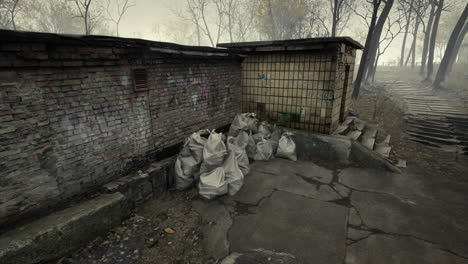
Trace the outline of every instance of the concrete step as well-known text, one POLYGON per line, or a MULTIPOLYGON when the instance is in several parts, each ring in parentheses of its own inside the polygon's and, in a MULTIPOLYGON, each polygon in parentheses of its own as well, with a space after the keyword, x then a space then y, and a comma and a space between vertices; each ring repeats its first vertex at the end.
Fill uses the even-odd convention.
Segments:
POLYGON ((56 259, 89 242, 97 236, 106 232, 118 224, 130 214, 125 196, 120 193, 115 193, 111 194, 104 194, 90 200, 82 202, 64 210, 59 211, 16 229, 0 235, 0 263, 5 264, 23 264, 42 263, 56 259))
POLYGON ((361 143, 366 147, 371 150, 375 149, 374 148, 375 140, 376 142, 377 129, 373 127, 368 126, 367 125, 364 133, 361 137, 361 143))
POLYGON ((391 150, 391 148, 388 143, 382 142, 384 143, 376 143, 374 149, 374 151, 378 153, 383 156, 388 158, 391 150))
POLYGON ((350 130, 346 135, 346 137, 350 138, 354 140, 359 140, 357 139, 361 136, 362 132, 358 130, 350 130))

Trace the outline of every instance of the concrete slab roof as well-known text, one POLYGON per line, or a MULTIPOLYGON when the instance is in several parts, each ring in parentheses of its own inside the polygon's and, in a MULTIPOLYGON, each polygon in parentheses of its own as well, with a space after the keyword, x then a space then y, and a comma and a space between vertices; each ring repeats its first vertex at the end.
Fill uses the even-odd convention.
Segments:
POLYGON ((0 29, 0 44, 6 44, 10 42, 16 43, 20 42, 29 43, 54 44, 78 46, 118 48, 141 48, 157 52, 188 55, 203 56, 221 56, 236 55, 229 50, 211 47, 201 46, 189 46, 166 42, 162 42, 140 39, 109 36, 91 35, 65 34, 45 33, 39 32, 17 31, 0 29))
POLYGON ((354 40, 350 37, 327 37, 323 38, 314 38, 294 39, 284 40, 262 41, 245 42, 229 43, 221 43, 217 44, 217 47, 233 49, 238 49, 252 51, 272 51, 306 49, 320 49, 335 44, 339 44, 343 43, 352 47, 356 49, 363 49, 364 47, 358 42, 354 40))

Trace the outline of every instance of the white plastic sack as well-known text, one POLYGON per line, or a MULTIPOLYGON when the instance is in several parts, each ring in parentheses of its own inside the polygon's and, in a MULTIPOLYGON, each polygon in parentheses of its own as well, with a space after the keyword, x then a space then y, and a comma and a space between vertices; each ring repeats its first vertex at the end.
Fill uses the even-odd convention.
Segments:
POLYGON ((258 142, 256 146, 257 147, 255 157, 254 155, 254 159, 258 161, 262 160, 266 160, 264 161, 271 159, 273 156, 272 142, 268 140, 264 139, 261 140, 263 141, 258 142))
POLYGON ((245 131, 251 131, 255 133, 256 133, 258 120, 255 118, 255 114, 253 113, 245 113, 241 114, 237 114, 230 126, 229 135, 233 136, 237 136, 238 135, 240 131, 244 130, 245 131))
POLYGON ((182 164, 180 158, 178 157, 175 163, 175 179, 176 189, 179 190, 184 190, 191 186, 194 181, 194 177, 193 177, 189 175, 185 175, 183 170, 182 168, 182 164))
POLYGON ((191 156, 191 153, 188 145, 190 141, 190 140, 191 139, 187 138, 184 143, 183 147, 179 154, 179 156, 186 157, 191 156))
POLYGON ((200 173, 206 173, 218 167, 221 167, 224 161, 224 159, 227 154, 227 150, 225 145, 223 141, 223 137, 222 133, 216 133, 212 131, 204 147, 203 152, 203 162, 201 166, 200 173))
POLYGON ((193 135, 189 137, 188 143, 188 147, 193 157, 197 162, 197 163, 201 163, 203 159, 203 155, 204 145, 205 145, 207 141, 208 140, 200 135, 209 133, 209 131, 207 130, 202 130, 191 134, 193 135))
POLYGON ((257 148, 256 143, 252 135, 253 134, 250 134, 248 140, 247 146, 246 147, 246 151, 249 158, 254 159, 255 156, 257 152, 257 148))
POLYGON ((235 157, 237 161, 238 166, 243 175, 245 176, 249 173, 250 169, 249 161, 247 153, 245 149, 237 145, 235 139, 237 138, 229 137, 228 138, 227 142, 228 148, 228 150, 235 153, 235 157))
POLYGON ((291 137, 293 133, 289 132, 285 132, 280 139, 278 149, 276 155, 278 157, 289 159, 295 161, 297 160, 296 150, 296 146, 294 142, 291 137))
POLYGON ((236 153, 234 151, 230 151, 229 155, 228 156, 223 165, 225 175, 225 179, 228 185, 228 193, 231 195, 235 195, 241 188, 243 184, 244 175, 243 174, 239 167, 236 157, 236 153))
POLYGON ((238 135, 234 138, 234 142, 233 143, 241 148, 246 148, 249 142, 249 135, 248 133, 244 131, 240 131, 238 135))
POLYGON ((263 137, 263 138, 267 139, 271 137, 271 130, 270 126, 266 121, 262 121, 260 125, 258 127, 258 134, 262 135, 263 137))
POLYGON ((278 128, 275 126, 273 129, 273 131, 269 140, 270 140, 272 144, 273 154, 274 155, 276 155, 277 149, 279 144, 279 140, 281 136, 282 132, 282 129, 278 128))
POLYGON ((199 173, 199 166, 200 164, 191 156, 187 156, 189 157, 178 157, 181 163, 181 167, 184 175, 189 176, 194 176, 199 173))
POLYGON ((207 199, 212 199, 218 196, 226 194, 228 191, 228 185, 225 179, 225 175, 223 167, 218 167, 210 172, 201 174, 199 184, 198 183, 199 194, 203 197, 207 199))

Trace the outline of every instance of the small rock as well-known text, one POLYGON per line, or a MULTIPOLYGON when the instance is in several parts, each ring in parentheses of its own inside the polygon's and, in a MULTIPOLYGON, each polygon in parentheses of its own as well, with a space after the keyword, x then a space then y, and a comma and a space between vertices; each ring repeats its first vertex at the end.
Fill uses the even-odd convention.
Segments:
POLYGON ((159 240, 158 240, 154 238, 149 238, 146 242, 146 246, 149 248, 151 248, 155 246, 156 244, 157 246, 157 244, 159 240))

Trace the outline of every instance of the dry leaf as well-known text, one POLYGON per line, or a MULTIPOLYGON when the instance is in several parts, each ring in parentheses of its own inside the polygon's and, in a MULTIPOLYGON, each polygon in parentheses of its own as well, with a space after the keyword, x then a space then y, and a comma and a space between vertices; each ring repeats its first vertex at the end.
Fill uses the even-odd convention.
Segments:
POLYGON ((164 229, 165 232, 170 234, 174 234, 176 231, 173 229, 169 227, 168 227, 164 229))

